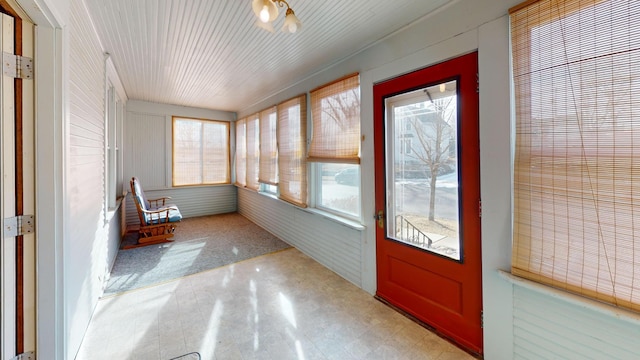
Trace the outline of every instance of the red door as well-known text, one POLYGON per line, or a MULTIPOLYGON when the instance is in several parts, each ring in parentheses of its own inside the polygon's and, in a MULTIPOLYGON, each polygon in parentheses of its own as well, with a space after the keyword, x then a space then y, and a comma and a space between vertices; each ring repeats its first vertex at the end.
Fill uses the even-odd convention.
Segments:
POLYGON ((375 159, 376 168, 377 250, 377 296, 405 311, 470 351, 482 354, 481 310, 482 306, 480 220, 479 151, 477 74, 477 53, 472 53, 374 85, 375 159))

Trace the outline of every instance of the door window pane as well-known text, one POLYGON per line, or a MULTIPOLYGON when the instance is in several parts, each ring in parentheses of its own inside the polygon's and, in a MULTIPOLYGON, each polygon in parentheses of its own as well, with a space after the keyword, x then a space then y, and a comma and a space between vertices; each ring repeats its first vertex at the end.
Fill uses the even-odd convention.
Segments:
POLYGON ((457 128, 457 82, 454 80, 408 93, 397 95, 386 100, 387 202, 387 237, 460 261, 459 210, 457 128))

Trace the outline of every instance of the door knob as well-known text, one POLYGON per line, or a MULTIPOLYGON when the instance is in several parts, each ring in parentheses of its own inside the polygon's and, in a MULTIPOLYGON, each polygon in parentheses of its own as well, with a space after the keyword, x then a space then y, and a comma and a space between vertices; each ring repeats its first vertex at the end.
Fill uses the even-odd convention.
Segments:
POLYGON ((377 214, 374 215, 374 219, 376 219, 379 228, 384 228, 384 219, 385 215, 383 210, 379 210, 377 214))

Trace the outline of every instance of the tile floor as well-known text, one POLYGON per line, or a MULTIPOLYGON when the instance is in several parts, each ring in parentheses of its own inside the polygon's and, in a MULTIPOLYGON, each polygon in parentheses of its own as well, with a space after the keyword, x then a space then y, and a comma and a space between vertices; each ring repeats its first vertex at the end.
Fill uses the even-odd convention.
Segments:
POLYGON ((162 284, 104 298, 100 300, 76 359, 80 360, 119 359, 169 359, 193 352, 199 352, 202 359, 405 359, 473 359, 471 356, 376 300, 370 295, 337 275, 295 249, 289 249, 179 279, 162 284))

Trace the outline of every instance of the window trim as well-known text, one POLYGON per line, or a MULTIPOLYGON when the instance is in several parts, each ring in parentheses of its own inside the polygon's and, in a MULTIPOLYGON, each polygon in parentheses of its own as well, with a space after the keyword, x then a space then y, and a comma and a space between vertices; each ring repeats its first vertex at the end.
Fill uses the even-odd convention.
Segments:
POLYGON ((236 120, 234 123, 235 135, 235 142, 234 165, 235 163, 234 172, 235 178, 234 185, 241 187, 246 187, 246 177, 247 157, 246 151, 247 147, 246 138, 246 118, 236 120), (242 143, 239 142, 239 133, 238 128, 240 125, 242 128, 242 143), (239 177, 238 171, 239 165, 242 165, 242 171, 243 169, 241 180, 239 177), (242 151, 242 155, 239 155, 239 149, 243 150, 242 151))

